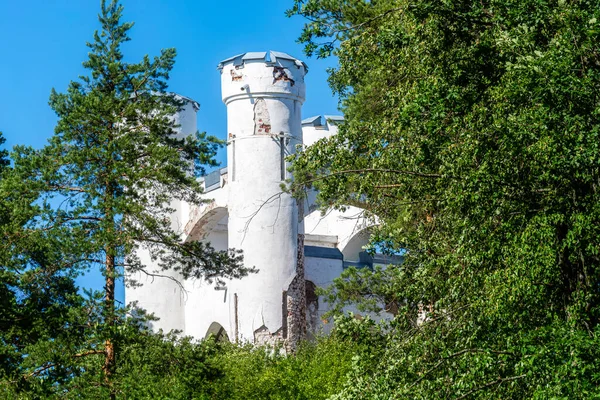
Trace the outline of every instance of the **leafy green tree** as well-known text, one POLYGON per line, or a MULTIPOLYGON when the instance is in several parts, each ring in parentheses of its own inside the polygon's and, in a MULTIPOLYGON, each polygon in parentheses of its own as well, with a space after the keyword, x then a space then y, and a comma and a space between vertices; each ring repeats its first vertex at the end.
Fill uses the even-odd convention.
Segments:
POLYGON ((87 376, 101 376, 105 396, 116 397, 117 389, 113 384, 121 342, 129 323, 123 320, 123 312, 115 306, 115 281, 125 273, 154 273, 137 257, 138 251, 147 251, 161 268, 179 271, 184 278, 241 277, 248 271, 241 267, 241 255, 235 251, 216 252, 209 244, 197 242, 183 243, 179 233, 172 229, 169 217, 173 211, 172 200, 201 204, 201 187, 194 175, 203 173, 203 165, 215 165, 214 155, 221 143, 213 137, 198 133, 185 139, 176 137, 176 125, 171 116, 185 105, 178 97, 166 92, 169 73, 174 64, 175 49, 166 49, 152 59, 146 56, 138 63, 126 62, 120 46, 129 40, 128 32, 134 24, 120 22, 123 8, 114 0, 109 3, 102 1, 99 18, 101 29, 89 44, 89 59, 82 64, 90 73, 70 83, 66 93, 51 92, 50 105, 59 118, 54 135, 42 150, 21 149, 15 157, 15 168, 23 173, 31 184, 39 186, 41 194, 38 200, 40 214, 29 224, 40 232, 51 232, 63 257, 58 268, 67 271, 86 271, 96 267, 103 273, 105 284, 101 300, 93 293, 84 307, 87 311, 76 316, 85 331, 85 341, 63 349, 64 356, 53 362, 39 365, 34 373, 41 376, 76 361, 74 369, 87 372, 87 376), (97 371, 99 357, 103 358, 101 372, 97 371))
MULTIPOLYGON (((62 343, 67 336, 72 340, 79 340, 81 336, 70 317, 75 310, 82 305, 83 299, 78 295, 72 272, 62 270, 58 267, 63 259, 58 242, 47 231, 32 229, 28 224, 40 211, 35 202, 39 194, 36 186, 26 184, 18 172, 10 167, 6 150, 1 150, 0 155, 0 239, 3 244, 0 248, 0 397, 12 398, 26 392, 37 393, 39 397, 45 397, 52 391, 49 382, 57 382, 58 377, 65 374, 58 371, 47 371, 45 381, 32 379, 38 372, 45 371, 44 366, 35 365, 41 369, 30 370, 28 365, 32 355, 54 343, 62 343)), ((46 355, 45 360, 49 362, 50 355, 46 355)), ((0 134, 0 143, 5 142, 0 134)))
MULTIPOLYGON (((323 207, 359 206, 381 218, 373 241, 394 250, 408 249, 403 263, 383 276, 393 280, 392 293, 374 279, 370 290, 403 300, 390 330, 389 349, 374 374, 367 374, 359 362, 339 398, 593 398, 599 395, 598 353, 600 306, 600 150, 600 111, 598 100, 600 84, 600 9, 596 1, 455 1, 451 2, 392 0, 296 0, 289 13, 309 18, 300 38, 309 54, 337 56, 340 65, 330 73, 330 85, 340 96, 345 119, 338 135, 309 148, 296 159, 294 170, 297 188, 316 186, 323 207), (418 308, 428 310, 422 325, 415 324, 418 308)), ((346 288, 368 290, 357 285, 356 276, 348 275, 346 288)), ((339 294, 345 300, 353 293, 339 294)))

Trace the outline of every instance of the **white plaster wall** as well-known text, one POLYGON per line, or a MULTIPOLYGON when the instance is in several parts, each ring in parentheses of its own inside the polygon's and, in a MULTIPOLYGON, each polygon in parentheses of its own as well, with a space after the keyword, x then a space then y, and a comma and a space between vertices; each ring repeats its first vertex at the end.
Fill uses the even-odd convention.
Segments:
MULTIPOLYGON (((299 221, 298 208, 294 199, 281 192, 281 140, 283 136, 285 156, 294 152, 298 144, 312 145, 320 139, 337 133, 337 126, 329 123, 319 127, 301 125, 301 106, 305 96, 304 75, 306 71, 303 65, 292 60, 278 59, 276 65, 260 60, 246 60, 239 69, 230 62, 223 63, 221 72, 223 100, 228 107, 228 173, 221 176, 221 187, 203 195, 209 202, 196 209, 183 202, 173 202, 176 211, 172 216, 172 227, 183 234, 185 240, 203 240, 209 242, 219 251, 232 247, 244 250, 245 265, 257 267, 260 272, 240 280, 226 281, 226 290, 214 290, 215 284, 202 280, 190 280, 183 283, 185 290, 169 278, 134 277, 146 285, 141 288, 125 290, 127 301, 139 301, 140 305, 161 318, 153 324, 153 329, 178 329, 197 338, 203 338, 214 321, 225 327, 230 340, 236 340, 235 333, 239 331, 239 339, 252 341, 254 331, 265 325, 272 334, 282 327, 282 292, 287 289, 296 272, 297 233, 328 236, 347 259, 355 259, 363 244, 362 231, 377 222, 365 217, 360 209, 351 206, 344 212, 332 210, 322 216, 319 211, 313 211, 316 193, 311 192, 303 208, 308 215, 299 221), (289 80, 274 80, 274 66, 282 67, 289 80), (257 116, 270 125, 269 131, 257 127, 257 116), (211 213, 215 208, 226 209, 229 216, 221 217, 222 213, 211 213), (237 324, 233 297, 238 294, 237 324), (194 237, 188 236, 191 228, 198 225, 198 229, 194 237)), ((343 260, 308 257, 304 260, 306 279, 321 287, 329 286, 343 271, 343 260)), ((196 103, 188 101, 182 111, 173 117, 178 127, 178 136, 183 137, 196 132, 196 103)), ((327 333, 333 325, 321 320, 328 307, 321 297, 317 316, 323 325, 323 332, 327 333)), ((148 265, 152 264, 147 252, 139 251, 139 255, 148 265)), ((179 281, 176 273, 166 273, 179 281)), ((291 178, 286 171, 284 178, 291 178)))
POLYGON ((318 126, 318 127, 310 125, 306 126, 303 126, 303 142, 305 147, 311 146, 320 139, 332 136, 336 134, 338 129, 336 125, 331 124, 331 125, 318 126))
MULTIPOLYGON (((341 260, 305 257, 306 279, 313 282, 317 287, 329 287, 333 282, 333 280, 341 275, 343 271, 343 261, 341 260)), ((324 314, 331 309, 330 305, 326 303, 324 297, 319 296, 318 305, 317 317, 321 325, 311 334, 329 334, 334 326, 333 321, 324 317, 324 314)), ((384 311, 378 314, 370 312, 361 312, 354 306, 347 306, 342 309, 344 313, 352 312, 355 316, 368 317, 376 321, 387 320, 391 320, 393 315, 384 311)), ((383 308, 383 304, 378 305, 383 308)), ((311 318, 310 314, 306 317, 311 318)))
POLYGON ((363 230, 355 233, 349 241, 340 249, 343 254, 344 260, 349 261, 359 261, 359 253, 365 251, 365 247, 369 244, 371 234, 367 228, 363 230))
POLYGON ((157 331, 161 329, 166 332, 173 330, 185 330, 184 312, 185 298, 185 294, 181 286, 168 277, 175 275, 166 271, 159 271, 152 267, 153 263, 147 250, 141 249, 136 253, 143 264, 147 266, 147 270, 165 276, 163 277, 152 277, 142 272, 138 272, 128 277, 143 285, 141 287, 131 288, 126 288, 125 295, 126 304, 137 302, 138 307, 142 308, 158 317, 159 321, 153 321, 150 325, 153 330, 157 331))
MULTIPOLYGON (((305 274, 306 280, 313 282, 317 287, 326 287, 331 285, 334 279, 340 275, 343 271, 343 261, 334 259, 326 259, 310 257, 305 257, 305 274)), ((319 295, 317 317, 321 324, 322 332, 312 332, 313 334, 318 333, 329 333, 333 325, 333 321, 326 320, 322 315, 330 309, 329 305, 325 302, 323 297, 319 295)), ((311 318, 309 314, 307 318, 311 318)))
POLYGON ((213 231, 206 240, 208 242, 218 251, 227 250, 228 248, 228 234, 226 230, 225 231, 221 230, 224 225, 225 230, 227 227, 228 219, 229 218, 225 217, 218 223, 217 230, 213 231))
POLYGON ((173 116, 173 122, 180 127, 176 128, 177 134, 177 138, 184 138, 192 134, 196 133, 197 129, 197 116, 196 114, 199 108, 198 104, 193 101, 194 100, 184 98, 181 96, 176 95, 176 99, 177 98, 184 101, 185 103, 181 111, 180 111, 173 116))
MULTIPOLYGON (((198 104, 191 100, 180 96, 176 96, 181 100, 185 101, 184 108, 173 116, 173 122, 180 126, 176 130, 178 139, 182 139, 197 132, 197 118, 198 104)), ((172 227, 176 232, 183 233, 183 230, 189 218, 190 210, 190 206, 187 202, 179 201, 174 201, 170 205, 177 210, 172 216, 172 227)), ((193 173, 193 166, 190 166, 190 174, 193 173)))
POLYGON ((199 339, 204 338, 211 324, 216 322, 223 326, 227 332, 229 338, 233 341, 235 328, 233 318, 229 318, 234 315, 231 309, 233 304, 232 293, 228 287, 224 290, 215 290, 215 284, 202 280, 191 280, 186 282, 187 298, 185 304, 185 323, 186 329, 185 333, 199 339))

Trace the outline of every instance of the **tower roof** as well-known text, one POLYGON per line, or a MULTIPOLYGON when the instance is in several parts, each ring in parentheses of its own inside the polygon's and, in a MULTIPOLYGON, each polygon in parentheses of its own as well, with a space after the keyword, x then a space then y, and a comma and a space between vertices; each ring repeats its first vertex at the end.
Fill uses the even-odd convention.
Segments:
MULTIPOLYGON (((302 127, 309 126, 323 126, 322 117, 319 115, 307 118, 306 118, 301 121, 302 127)), ((337 125, 341 124, 344 120, 344 116, 329 115, 325 115, 324 118, 327 124, 337 125)))
POLYGON ((252 60, 252 61, 261 60, 268 64, 276 65, 279 59, 289 60, 295 62, 298 67, 303 66, 308 73, 308 66, 302 61, 286 53, 275 51, 270 51, 268 52, 248 52, 240 54, 223 60, 218 64, 217 68, 222 69, 225 64, 232 62, 236 67, 244 65, 245 62, 252 60))
POLYGON ((200 104, 196 101, 189 97, 176 93, 172 93, 177 99, 183 101, 187 103, 191 103, 195 110, 198 111, 200 108, 200 104))
MULTIPOLYGON (((165 95, 174 97, 175 99, 179 101, 183 101, 185 103, 191 103, 194 108, 197 112, 200 108, 200 104, 196 101, 189 97, 185 96, 182 95, 175 92, 166 92, 162 93, 157 91, 150 91, 151 95, 161 96, 165 95)), ((140 92, 136 93, 132 93, 130 96, 130 99, 138 96, 140 92)))

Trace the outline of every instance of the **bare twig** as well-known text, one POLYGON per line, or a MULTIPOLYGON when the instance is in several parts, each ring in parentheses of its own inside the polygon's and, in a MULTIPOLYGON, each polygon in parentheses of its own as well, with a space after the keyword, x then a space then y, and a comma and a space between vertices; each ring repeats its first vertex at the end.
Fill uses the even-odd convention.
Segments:
POLYGON ((248 219, 245 224, 244 229, 244 234, 241 242, 243 243, 244 240, 250 224, 256 215, 260 212, 263 207, 272 202, 276 199, 280 199, 284 192, 282 191, 271 196, 260 205, 257 210, 247 217, 248 219))

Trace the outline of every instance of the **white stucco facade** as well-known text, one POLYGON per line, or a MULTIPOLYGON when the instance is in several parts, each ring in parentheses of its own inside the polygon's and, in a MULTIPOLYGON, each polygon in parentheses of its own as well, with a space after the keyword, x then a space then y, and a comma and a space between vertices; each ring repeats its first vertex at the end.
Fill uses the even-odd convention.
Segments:
MULTIPOLYGON (((333 210, 324 214, 314 208, 314 192, 301 204, 281 189, 281 184, 291 178, 285 158, 302 146, 312 145, 322 138, 334 135, 343 119, 338 116, 302 118, 302 107, 306 90, 304 80, 308 68, 304 63, 286 54, 272 51, 267 53, 245 53, 223 61, 218 66, 221 76, 222 98, 227 108, 227 167, 204 176, 205 198, 210 200, 200 208, 191 208, 186 204, 173 204, 177 210, 172 217, 173 227, 181 233, 185 241, 200 240, 210 242, 218 251, 233 248, 243 250, 245 266, 257 268, 258 272, 239 280, 227 281, 224 288, 198 280, 188 280, 179 285, 170 278, 138 279, 144 286, 126 290, 126 302, 137 301, 139 305, 161 319, 153 324, 154 329, 179 329, 185 334, 200 338, 212 333, 233 340, 263 343, 274 340, 286 340, 293 332, 302 333, 301 323, 313 332, 330 326, 321 318, 328 305, 314 296, 314 287, 329 285, 349 264, 364 266, 359 255, 368 239, 369 227, 377 223, 353 206, 342 212, 333 210)), ((189 99, 187 105, 175 118, 180 125, 180 135, 195 133, 198 104, 189 99)))

